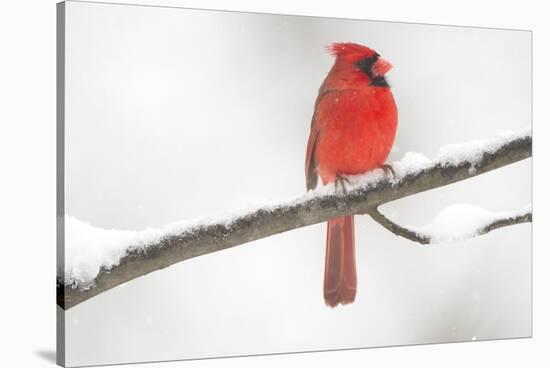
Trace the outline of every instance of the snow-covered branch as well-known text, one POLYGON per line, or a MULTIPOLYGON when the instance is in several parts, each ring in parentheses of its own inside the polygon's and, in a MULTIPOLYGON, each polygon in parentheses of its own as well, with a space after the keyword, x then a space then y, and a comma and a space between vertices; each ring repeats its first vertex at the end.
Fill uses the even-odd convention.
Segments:
POLYGON ((491 231, 503 227, 532 221, 532 216, 531 205, 517 211, 505 212, 492 212, 479 207, 465 204, 457 204, 449 207, 440 212, 434 220, 430 224, 420 228, 409 226, 402 226, 389 219, 376 208, 370 211, 369 214, 375 221, 396 235, 422 244, 451 243, 486 234, 491 231))
MULTIPOLYGON (((399 235, 414 233, 416 229, 400 227, 381 215, 377 210, 380 205, 411 195, 444 186, 482 174, 527 158, 531 156, 531 134, 530 129, 500 136, 494 139, 444 147, 433 161, 419 154, 407 153, 402 160, 392 163, 395 176, 387 176, 382 169, 362 175, 351 177, 347 193, 337 193, 332 185, 316 189, 294 199, 267 206, 262 206, 233 215, 178 223, 170 225, 163 229, 137 232, 99 229, 70 218, 64 222, 67 229, 65 270, 59 270, 58 283, 58 305, 67 309, 123 283, 190 258, 200 256, 287 231, 326 221, 331 218, 352 214, 368 214, 391 231, 399 235)), ((519 222, 519 219, 494 218, 494 222, 485 223, 485 229, 477 229, 479 234, 519 222)))

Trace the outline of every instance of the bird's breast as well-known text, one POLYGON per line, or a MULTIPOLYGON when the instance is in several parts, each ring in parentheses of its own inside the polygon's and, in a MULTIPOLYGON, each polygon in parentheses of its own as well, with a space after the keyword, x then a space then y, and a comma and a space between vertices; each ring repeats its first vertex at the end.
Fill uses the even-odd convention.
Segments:
POLYGON ((320 133, 316 149, 316 160, 318 164, 318 171, 324 182, 332 181, 335 175, 342 174, 357 174, 372 170, 383 165, 391 149, 395 136, 397 124, 397 111, 393 97, 389 88, 375 87, 362 89, 336 91, 332 93, 328 93, 319 101, 316 111, 316 119, 320 129, 320 133))

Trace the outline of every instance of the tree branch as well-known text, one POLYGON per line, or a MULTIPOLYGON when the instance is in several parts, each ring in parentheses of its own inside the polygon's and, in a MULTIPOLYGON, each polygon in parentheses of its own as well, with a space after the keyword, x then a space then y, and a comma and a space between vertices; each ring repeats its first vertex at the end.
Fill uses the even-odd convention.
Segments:
POLYGON ((491 231, 504 227, 528 222, 532 222, 532 212, 530 211, 523 214, 519 214, 515 216, 502 218, 488 224, 478 231, 478 235, 482 235, 486 234, 491 231))
MULTIPOLYGON (((374 220, 391 232, 396 235, 421 244, 429 244, 438 242, 431 233, 403 227, 389 219, 378 210, 378 207, 368 212, 371 217, 374 220)), ((484 235, 491 231, 507 226, 528 222, 532 222, 532 213, 530 209, 529 211, 524 211, 511 215, 505 215, 492 219, 489 223, 481 224, 473 231, 467 237, 484 235)))
POLYGON ((429 236, 401 226, 394 222, 389 219, 380 212, 379 212, 378 208, 375 208, 368 212, 371 218, 377 222, 385 228, 396 235, 421 244, 429 244, 431 240, 429 236))
MULTIPOLYGON (((531 140, 530 131, 511 138, 488 141, 479 146, 471 147, 468 155, 443 156, 416 169, 400 172, 393 178, 380 174, 368 176, 357 185, 352 185, 346 194, 337 194, 324 188, 320 190, 309 192, 296 199, 267 208, 258 208, 231 219, 193 225, 177 234, 170 234, 162 238, 158 243, 149 245, 145 248, 137 247, 129 249, 116 266, 109 269, 102 267, 91 287, 83 288, 73 281, 65 279, 65 275, 58 276, 58 303, 62 308, 67 309, 123 283, 190 258, 200 256, 287 231, 326 221, 335 217, 354 214, 370 214, 392 232, 404 232, 373 212, 378 206, 407 196, 448 185, 463 180, 468 179, 527 158, 531 156, 531 140)), ((506 221, 487 228, 488 231, 507 225, 506 221)))

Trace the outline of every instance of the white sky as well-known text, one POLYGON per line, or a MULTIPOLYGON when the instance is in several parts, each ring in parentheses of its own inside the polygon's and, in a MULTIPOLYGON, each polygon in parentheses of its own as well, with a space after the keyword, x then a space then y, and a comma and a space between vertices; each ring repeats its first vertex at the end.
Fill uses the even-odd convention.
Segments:
MULTIPOLYGON (((66 164, 66 213, 102 228, 137 230, 245 207, 255 203, 293 197, 305 191, 303 164, 314 99, 332 60, 323 48, 332 41, 352 41, 370 45, 395 65, 389 77, 399 110, 398 137, 390 161, 412 150, 433 158, 441 145, 493 137, 499 132, 524 128, 531 123, 531 33, 524 32, 205 11, 68 2, 67 11, 66 164)), ((394 236, 369 219, 361 217, 356 222, 358 293, 355 304, 333 310, 324 306, 322 291, 325 225, 315 225, 191 260, 133 281, 67 311, 67 363, 77 365, 404 344, 527 336, 531 334, 531 225, 511 227, 452 246, 421 247, 394 236)), ((515 210, 531 203, 531 163, 529 159, 478 178, 385 205, 385 214, 407 225, 420 226, 428 224, 441 209, 456 203, 468 203, 495 211, 515 210)))

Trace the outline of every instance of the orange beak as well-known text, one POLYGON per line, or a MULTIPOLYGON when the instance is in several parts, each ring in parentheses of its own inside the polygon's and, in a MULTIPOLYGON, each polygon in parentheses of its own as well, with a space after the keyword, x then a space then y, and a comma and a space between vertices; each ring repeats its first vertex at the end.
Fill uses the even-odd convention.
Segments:
POLYGON ((373 66, 372 70, 374 75, 377 76, 382 76, 386 74, 392 67, 392 64, 384 59, 380 58, 379 58, 373 66))

